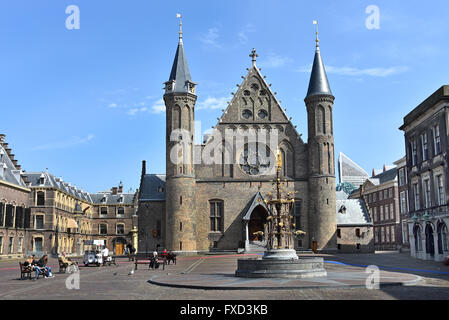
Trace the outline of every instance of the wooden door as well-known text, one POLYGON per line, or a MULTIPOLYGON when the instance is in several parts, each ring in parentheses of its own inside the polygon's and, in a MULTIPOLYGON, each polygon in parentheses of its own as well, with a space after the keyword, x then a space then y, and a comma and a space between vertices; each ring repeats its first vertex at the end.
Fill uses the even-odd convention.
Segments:
POLYGON ((120 243, 116 243, 115 249, 115 253, 116 255, 120 255, 123 254, 124 248, 124 244, 120 243))

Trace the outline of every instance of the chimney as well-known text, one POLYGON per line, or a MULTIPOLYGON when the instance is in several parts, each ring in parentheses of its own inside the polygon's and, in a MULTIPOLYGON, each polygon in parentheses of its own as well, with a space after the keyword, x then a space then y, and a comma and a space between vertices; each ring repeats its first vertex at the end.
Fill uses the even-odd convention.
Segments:
POLYGON ((0 145, 3 145, 4 144, 6 135, 4 134, 0 134, 0 145))
POLYGON ((143 177, 146 173, 146 162, 144 159, 142 162, 142 175, 143 177))
POLYGON ((384 164, 383 168, 383 172, 387 171, 386 170, 386 165, 384 164))
POLYGON ((123 193, 123 185, 122 181, 120 181, 118 189, 118 193, 123 193))
POLYGON ((372 177, 376 176, 375 175, 375 170, 373 167, 372 172, 372 177))
POLYGON ((117 187, 113 187, 111 190, 112 191, 112 195, 117 195, 117 187))

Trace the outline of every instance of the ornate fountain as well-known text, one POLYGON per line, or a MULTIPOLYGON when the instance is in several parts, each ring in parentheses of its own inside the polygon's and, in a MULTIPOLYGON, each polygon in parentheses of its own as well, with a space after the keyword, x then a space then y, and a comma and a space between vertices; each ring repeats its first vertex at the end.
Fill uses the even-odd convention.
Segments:
POLYGON ((324 268, 324 260, 320 257, 303 257, 299 258, 294 247, 294 241, 295 237, 306 232, 296 229, 291 212, 295 202, 293 192, 289 192, 283 195, 282 186, 280 175, 282 164, 282 156, 278 149, 277 154, 275 192, 269 193, 265 202, 269 209, 269 213, 265 230, 266 249, 262 258, 242 259, 238 259, 238 265, 235 275, 239 277, 264 278, 294 278, 317 277, 327 276, 327 272, 324 268))

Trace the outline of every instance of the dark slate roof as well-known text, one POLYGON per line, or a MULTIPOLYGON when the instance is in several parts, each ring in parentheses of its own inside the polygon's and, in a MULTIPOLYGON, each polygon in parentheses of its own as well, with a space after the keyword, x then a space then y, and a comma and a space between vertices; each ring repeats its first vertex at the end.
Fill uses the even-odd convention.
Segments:
POLYGON ((266 209, 268 213, 270 212, 269 208, 265 205, 264 199, 259 190, 251 199, 242 211, 243 213, 243 220, 250 220, 251 216, 252 213, 254 208, 260 205, 266 209))
POLYGON ((62 180, 62 178, 55 177, 55 176, 47 172, 35 172, 33 173, 25 173, 25 174, 30 182, 30 187, 49 187, 58 189, 69 194, 74 197, 88 202, 92 202, 90 194, 79 189, 69 183, 62 180), (42 185, 40 179, 43 176, 44 180, 42 185))
POLYGON ((375 181, 379 183, 377 184, 382 184, 396 179, 397 175, 397 168, 395 167, 379 174, 369 179, 369 180, 373 182, 375 181))
POLYGON ((101 193, 96 193, 90 194, 92 201, 93 204, 104 204, 108 205, 127 204, 133 204, 135 195, 134 193, 122 193, 112 194, 112 192, 99 192, 101 193))
POLYGON ((367 209, 363 201, 359 199, 347 199, 345 200, 336 200, 336 206, 337 224, 338 226, 351 225, 372 225, 371 220, 367 209), (341 210, 344 206, 345 210, 341 210))
POLYGON ((182 41, 179 41, 175 57, 171 71, 170 75, 169 82, 175 81, 175 85, 173 91, 174 92, 189 92, 187 81, 192 82, 190 73, 182 41))
POLYGON ((165 188, 166 180, 166 176, 159 174, 147 174, 143 176, 140 193, 139 201, 165 201, 166 193, 166 186, 165 188))
POLYGON ((0 180, 2 180, 15 185, 26 188, 27 187, 21 176, 22 171, 21 170, 17 170, 15 166, 9 157, 6 151, 0 143, 0 155, 1 153, 0 168, 1 172, 0 173, 0 180))
POLYGON ((307 97, 314 95, 332 95, 325 69, 320 53, 319 47, 317 47, 313 64, 307 95, 307 97))

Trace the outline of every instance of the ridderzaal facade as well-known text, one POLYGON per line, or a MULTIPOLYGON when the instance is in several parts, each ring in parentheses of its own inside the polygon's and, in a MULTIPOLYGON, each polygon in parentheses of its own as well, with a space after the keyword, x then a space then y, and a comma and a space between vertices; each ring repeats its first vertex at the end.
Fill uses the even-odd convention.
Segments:
POLYGON ((333 109, 334 97, 331 91, 321 56, 318 38, 309 86, 305 99, 308 118, 308 141, 303 140, 256 65, 256 50, 251 53, 252 65, 215 127, 214 132, 199 145, 194 143, 194 128, 196 96, 196 84, 192 79, 187 62, 181 30, 177 49, 169 79, 165 84, 166 128, 166 174, 152 174, 146 172, 146 161, 143 162, 138 199, 139 252, 148 252, 161 247, 182 253, 191 253, 218 250, 222 251, 243 249, 250 250, 264 245, 263 233, 268 215, 268 209, 264 201, 272 190, 275 173, 274 166, 278 153, 282 156, 282 178, 284 191, 295 193, 295 203, 291 212, 297 228, 307 233, 295 239, 295 248, 300 249, 315 249, 322 252, 337 250, 336 232, 337 228, 333 125, 333 109))

